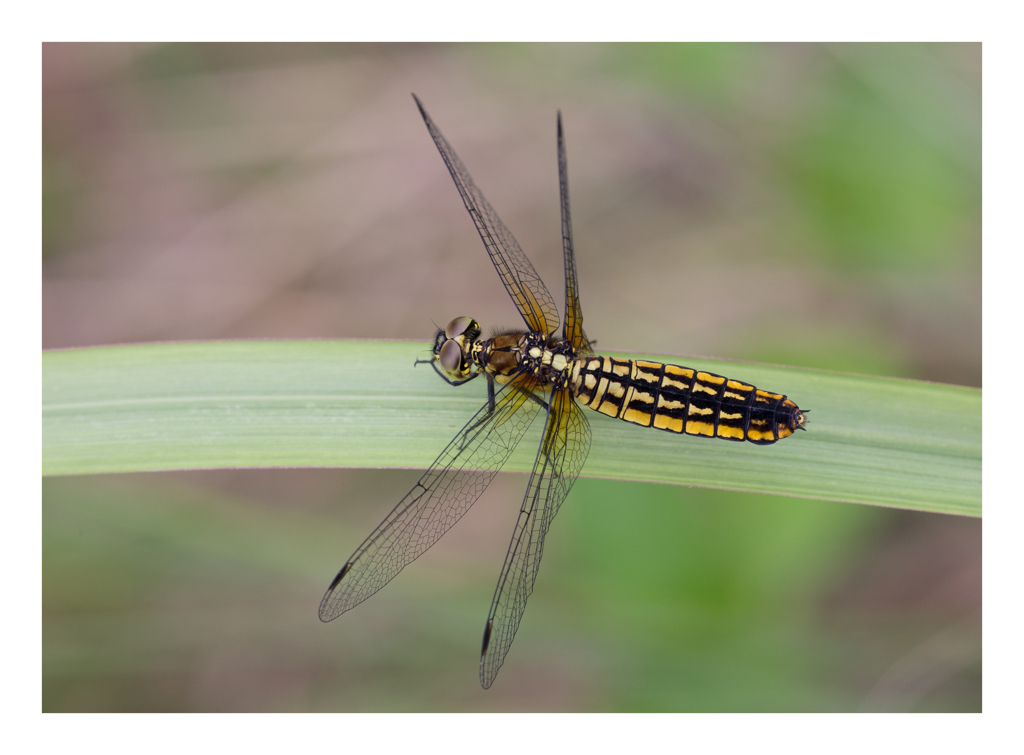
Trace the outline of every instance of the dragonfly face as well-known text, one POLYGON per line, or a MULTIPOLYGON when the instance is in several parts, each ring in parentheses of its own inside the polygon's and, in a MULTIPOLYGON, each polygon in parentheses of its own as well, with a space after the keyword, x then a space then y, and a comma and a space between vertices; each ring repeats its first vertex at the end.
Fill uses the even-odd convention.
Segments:
POLYGON ((471 379, 473 350, 481 333, 479 323, 471 317, 463 316, 452 320, 444 330, 439 330, 435 337, 433 351, 435 362, 440 372, 450 383, 459 384, 471 379))
POLYGON ((471 317, 457 317, 434 336, 432 366, 449 384, 460 385, 483 374, 488 384, 488 400, 449 444, 411 490, 349 558, 332 581, 320 605, 319 618, 329 622, 372 595, 436 542, 477 500, 538 416, 545 415, 545 428, 485 627, 480 664, 480 682, 485 689, 492 684, 513 640, 535 582, 547 531, 583 466, 590 447, 590 427, 580 405, 630 423, 674 433, 769 445, 805 427, 806 417, 792 400, 740 381, 680 366, 595 355, 585 333, 577 285, 568 193, 567 164, 560 114, 558 120, 558 156, 565 285, 564 323, 559 335, 559 312, 547 287, 414 94, 423 119, 446 165, 501 280, 523 318, 527 328, 502 332, 482 341, 479 323, 471 317))

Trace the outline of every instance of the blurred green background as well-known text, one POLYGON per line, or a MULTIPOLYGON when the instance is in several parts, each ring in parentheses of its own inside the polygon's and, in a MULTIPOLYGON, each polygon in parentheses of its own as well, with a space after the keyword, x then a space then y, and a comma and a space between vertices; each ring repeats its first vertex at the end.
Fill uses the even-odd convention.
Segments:
MULTIPOLYGON (((517 321, 408 93, 416 92, 554 292, 562 286, 554 133, 555 109, 565 118, 581 296, 589 334, 604 348, 728 357, 981 385, 981 45, 156 45, 52 44, 43 46, 43 347, 56 348, 142 341, 227 338, 431 338, 433 323, 472 313, 488 327, 517 321)), ((320 595, 346 557, 413 483, 418 472, 366 470, 225 470, 43 480, 43 709, 48 711, 323 710, 354 711, 981 711, 981 521, 970 519, 717 491, 580 479, 551 530, 536 590, 497 683, 484 693, 475 678, 483 624, 526 480, 504 475, 440 543, 370 601, 328 626, 315 617, 320 595)))

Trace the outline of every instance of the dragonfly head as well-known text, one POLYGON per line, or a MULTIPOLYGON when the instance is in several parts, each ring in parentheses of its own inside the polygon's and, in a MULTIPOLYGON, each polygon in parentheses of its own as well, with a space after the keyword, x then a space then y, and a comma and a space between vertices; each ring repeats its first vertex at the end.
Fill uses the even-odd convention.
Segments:
POLYGON ((481 333, 480 325, 474 318, 463 316, 452 320, 444 330, 439 330, 436 335, 433 350, 436 363, 443 375, 454 381, 464 381, 470 377, 471 369, 470 355, 472 346, 481 333))

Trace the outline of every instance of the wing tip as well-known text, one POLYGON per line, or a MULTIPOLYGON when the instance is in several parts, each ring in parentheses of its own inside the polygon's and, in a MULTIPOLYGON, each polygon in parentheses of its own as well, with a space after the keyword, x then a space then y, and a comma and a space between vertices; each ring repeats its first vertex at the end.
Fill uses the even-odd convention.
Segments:
POLYGON ((415 93, 410 93, 415 102, 421 115, 425 121, 429 121, 429 117, 426 111, 424 106, 421 101, 415 93))
POLYGON ((332 596, 332 591, 328 590, 322 600, 318 610, 318 618, 324 623, 329 623, 345 612, 345 608, 338 609, 337 602, 331 600, 332 596))
POLYGON ((331 621, 341 615, 348 609, 334 610, 331 609, 331 599, 335 589, 341 581, 350 570, 353 564, 352 562, 347 562, 333 579, 322 600, 318 611, 318 615, 321 621, 326 623, 331 621))
POLYGON ((498 668, 490 669, 482 657, 481 662, 479 676, 480 683, 483 689, 489 689, 496 679, 498 668))

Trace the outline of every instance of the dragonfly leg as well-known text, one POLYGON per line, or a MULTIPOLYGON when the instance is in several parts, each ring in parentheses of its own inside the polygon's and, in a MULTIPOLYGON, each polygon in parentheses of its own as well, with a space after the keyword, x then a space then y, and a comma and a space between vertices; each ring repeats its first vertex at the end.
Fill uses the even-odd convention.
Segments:
POLYGON ((527 395, 532 401, 536 403, 546 411, 549 410, 549 404, 532 392, 527 395))
POLYGON ((460 446, 460 450, 475 437, 474 431, 479 427, 489 421, 493 416, 496 410, 495 390, 494 386, 495 382, 492 376, 488 373, 476 373, 465 381, 455 383, 449 380, 448 382, 454 385, 459 385, 482 374, 487 378, 488 392, 487 411, 472 425, 464 429, 462 435, 462 442, 460 446))
POLYGON ((528 391, 517 387, 517 390, 546 411, 549 410, 549 404, 534 393, 532 390, 528 391))

